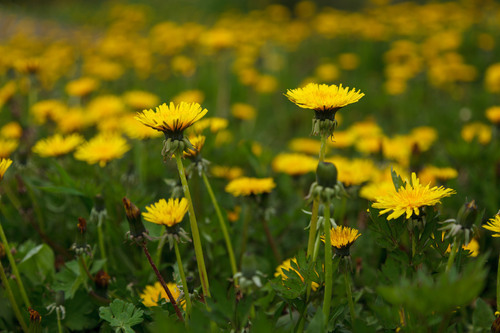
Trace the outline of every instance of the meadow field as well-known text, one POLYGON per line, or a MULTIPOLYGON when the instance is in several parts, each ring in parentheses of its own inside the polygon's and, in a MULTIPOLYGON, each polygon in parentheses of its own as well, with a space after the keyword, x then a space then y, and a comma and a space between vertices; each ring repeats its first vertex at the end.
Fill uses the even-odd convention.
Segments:
POLYGON ((264 1, 180 0, 62 1, 0 1, 0 332, 488 332, 500 332, 500 159, 500 2, 487 0, 435 1, 264 1))

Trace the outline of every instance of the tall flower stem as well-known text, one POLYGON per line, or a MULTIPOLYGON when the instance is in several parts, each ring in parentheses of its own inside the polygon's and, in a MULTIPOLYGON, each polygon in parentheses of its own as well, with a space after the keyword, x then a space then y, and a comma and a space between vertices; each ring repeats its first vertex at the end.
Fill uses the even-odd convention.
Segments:
POLYGON ((267 221, 265 217, 262 217, 262 222, 266 236, 268 242, 272 250, 274 257, 278 264, 281 263, 281 256, 275 241, 270 231, 267 221))
POLYGON ((189 291, 185 274, 183 266, 182 260, 178 246, 178 242, 176 240, 174 243, 174 247, 180 276, 182 281, 183 289, 185 297, 186 305, 186 311, 187 317, 189 317, 191 313, 191 308, 192 306, 189 291))
POLYGON ((175 157, 183 189, 184 194, 189 204, 188 208, 191 230, 197 263, 201 282, 203 291, 205 297, 210 297, 209 284, 204 259, 198 227, 192 201, 190 192, 180 154, 176 154, 175 157))
POLYGON ((17 304, 14 296, 10 287, 10 285, 5 273, 3 266, 0 261, 0 277, 4 286, 6 293, 15 315, 21 326, 24 332, 28 333, 28 328, 21 313, 17 304))
MULTIPOLYGON (((233 249, 226 223, 223 217, 217 200, 215 196, 207 176, 205 172, 202 172, 202 177, 210 197, 218 218, 220 227, 224 237, 226 245, 233 277, 237 274, 237 268, 233 249)), ((234 281, 237 286, 238 282, 236 277, 234 281)))
POLYGON ((326 147, 327 135, 323 134, 321 136, 321 141, 319 156, 319 160, 320 162, 324 161, 326 153, 326 147))
POLYGON ((159 266, 160 266, 162 257, 162 252, 164 245, 166 241, 166 237, 162 237, 165 233, 166 227, 164 226, 162 226, 160 234, 160 238, 157 249, 156 256, 156 265, 159 266))
POLYGON ((333 279, 333 270, 332 253, 332 249, 330 233, 330 224, 326 222, 330 220, 330 207, 328 203, 324 203, 324 218, 325 222, 324 224, 325 246, 325 286, 323 308, 323 312, 325 323, 327 323, 329 318, 330 308, 332 295, 333 279))
POLYGON ((56 309, 57 320, 58 332, 59 333, 63 333, 62 325, 61 323, 61 319, 60 310, 58 309, 56 309))
POLYGON ((456 237, 455 237, 447 263, 445 272, 446 271, 447 273, 451 268, 453 266, 454 260, 457 254, 460 243, 460 240, 456 237))
POLYGON ((496 294, 497 302, 497 306, 496 311, 500 311, 500 255, 499 257, 497 273, 497 290, 496 294))
POLYGON ((3 244, 6 253, 13 273, 16 278, 16 282, 18 286, 22 298, 26 308, 30 308, 31 304, 28 297, 26 292, 19 272, 15 260, 12 255, 10 247, 2 226, 0 222, 0 239, 3 244))
POLYGON ((240 246, 239 262, 239 266, 240 270, 242 266, 243 257, 246 250, 246 246, 248 238, 248 230, 252 214, 251 215, 251 210, 248 204, 245 208, 245 214, 243 223, 243 227, 240 246))
POLYGON ((101 254, 102 259, 104 259, 104 263, 103 267, 106 272, 109 272, 107 263, 107 259, 105 246, 102 228, 103 218, 99 216, 99 220, 97 226, 98 240, 99 246, 99 250, 101 254))
POLYGON ((172 294, 169 289, 164 280, 153 261, 145 243, 144 242, 140 244, 152 268, 156 275, 158 280, 166 292, 170 302, 173 306, 177 316, 178 316, 179 320, 184 321, 184 320, 175 299, 174 299, 172 294))
POLYGON ((344 278, 346 290, 346 295, 348 302, 350 313, 351 319, 351 323, 354 324, 355 316, 356 318, 354 304, 352 295, 352 291, 351 286, 349 273, 347 267, 345 267, 344 272, 344 278))

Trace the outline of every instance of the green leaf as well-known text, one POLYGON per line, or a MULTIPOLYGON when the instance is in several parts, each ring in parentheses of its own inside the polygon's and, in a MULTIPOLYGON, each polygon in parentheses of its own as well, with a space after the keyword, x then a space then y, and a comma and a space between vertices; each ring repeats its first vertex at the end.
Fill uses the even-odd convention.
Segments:
POLYGON ((391 174, 393 183, 395 187, 396 191, 399 190, 400 187, 405 186, 405 182, 403 180, 400 175, 399 176, 391 166, 391 174))
POLYGON ((53 288, 56 290, 61 290, 65 292, 65 299, 71 299, 79 288, 84 282, 87 278, 84 274, 80 274, 80 268, 77 260, 72 260, 74 261, 67 262, 62 270, 56 274, 55 278, 56 282, 54 284, 53 288))
POLYGON ((41 284, 46 281, 47 278, 51 277, 55 274, 55 270, 54 265, 55 257, 53 251, 47 244, 42 244, 30 250, 24 257, 18 265, 19 271, 29 279, 32 284, 36 285, 41 284))
POLYGON ((46 186, 40 186, 38 187, 40 190, 52 193, 72 195, 85 197, 87 195, 82 192, 73 188, 62 186, 48 185, 46 186))
POLYGON ((311 320, 306 330, 304 331, 307 333, 311 333, 320 332, 324 331, 324 323, 323 310, 322 312, 320 308, 311 320))
POLYGON ((480 298, 478 298, 476 302, 476 307, 473 313, 472 322, 474 328, 481 328, 485 331, 490 328, 495 318, 493 311, 489 305, 485 301, 480 298))
POLYGON ((135 325, 139 324, 143 322, 143 310, 137 308, 131 303, 126 302, 116 299, 107 307, 99 307, 99 314, 100 318, 106 320, 113 328, 117 329, 121 329, 126 332, 134 332, 131 327, 135 325))

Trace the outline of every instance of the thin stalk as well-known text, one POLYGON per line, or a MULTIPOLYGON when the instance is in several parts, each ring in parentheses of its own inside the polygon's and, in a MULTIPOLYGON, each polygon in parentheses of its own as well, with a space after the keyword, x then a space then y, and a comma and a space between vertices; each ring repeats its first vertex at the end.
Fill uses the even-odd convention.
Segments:
POLYGON ((347 267, 344 270, 344 277, 346 289, 346 294, 348 302, 351 319, 351 323, 354 324, 355 318, 356 317, 355 312, 354 304, 353 300, 349 273, 347 267))
POLYGON ((107 259, 105 246, 103 234, 102 229, 103 218, 99 216, 99 220, 97 226, 98 240, 99 246, 99 250, 101 254, 102 259, 104 259, 104 263, 103 267, 106 272, 109 272, 107 264, 107 259))
POLYGON ((459 246, 460 241, 459 240, 457 237, 455 237, 451 251, 448 259, 445 271, 448 272, 451 268, 453 266, 454 260, 457 254, 459 246))
POLYGON ((180 321, 184 321, 183 317, 177 304, 164 280, 153 261, 149 252, 144 242, 140 244, 152 268, 156 275, 158 280, 166 292, 171 304, 172 304, 177 315, 180 321))
POLYGON ((497 298, 497 311, 500 311, 500 255, 499 257, 497 273, 497 290, 496 294, 497 298))
POLYGON ((251 210, 248 204, 245 208, 245 215, 243 223, 243 227, 240 246, 239 263, 239 268, 241 271, 242 265, 243 257, 246 250, 246 246, 248 238, 248 230, 251 218, 251 210))
POLYGON ((160 240, 158 244, 156 255, 156 265, 159 266, 160 266, 162 257, 162 250, 166 241, 166 237, 163 237, 165 233, 166 227, 162 225, 160 235, 160 240))
POLYGON ((178 246, 178 242, 176 240, 174 243, 174 247, 180 276, 182 281, 183 289, 185 297, 186 305, 186 311, 187 317, 189 317, 191 312, 191 306, 192 308, 191 301, 189 291, 185 274, 178 246))
POLYGON ((7 294, 7 296, 10 302, 15 315, 21 326, 24 332, 28 332, 28 328, 20 311, 14 296, 10 287, 10 285, 5 273, 3 266, 0 261, 0 277, 1 279, 7 294))
POLYGON ((94 277, 90 274, 89 270, 84 258, 83 259, 83 255, 79 255, 78 258, 79 258, 79 262, 81 269, 87 276, 91 281, 94 281, 94 277))
POLYGON ((61 322, 61 318, 59 309, 56 309, 57 320, 58 332, 59 333, 63 333, 62 325, 61 322))
POLYGON ((22 298, 26 308, 31 308, 31 304, 28 297, 26 292, 19 272, 15 260, 12 255, 10 247, 2 226, 0 222, 0 238, 2 242, 10 264, 13 273, 16 278, 16 282, 18 286, 22 298))
POLYGON ((330 208, 328 202, 324 206, 324 217, 325 251, 325 286, 323 308, 323 312, 325 323, 327 323, 329 318, 331 302, 332 295, 333 281, 333 270, 332 253, 332 249, 330 233, 330 224, 326 222, 330 220, 330 208))
POLYGON ((310 224, 308 243, 307 254, 308 257, 312 255, 314 250, 314 246, 317 232, 318 212, 319 208, 319 200, 315 199, 313 202, 311 219, 310 224))
POLYGON ((326 153, 326 147, 327 135, 321 135, 321 142, 319 156, 319 162, 320 162, 324 161, 326 153))
MULTIPOLYGON (((210 197, 218 218, 220 227, 224 237, 229 258, 232 273, 234 277, 237 272, 237 268, 233 249, 226 223, 223 217, 216 197, 213 191, 205 172, 202 172, 202 177, 210 197)), ((237 278, 234 278, 235 285, 239 284, 237 278)))
POLYGON ((183 164, 181 159, 180 154, 176 154, 175 157, 184 193, 185 196, 188 201, 189 205, 188 207, 191 230, 197 263, 201 282, 203 291, 206 297, 210 297, 209 284, 204 259, 198 227, 194 210, 191 197, 190 192, 187 181, 183 164))
POLYGON ((278 264, 282 262, 280 253, 279 252, 278 248, 274 239, 271 233, 267 223, 267 220, 263 216, 262 221, 262 222, 266 236, 268 242, 273 252, 274 257, 278 264))

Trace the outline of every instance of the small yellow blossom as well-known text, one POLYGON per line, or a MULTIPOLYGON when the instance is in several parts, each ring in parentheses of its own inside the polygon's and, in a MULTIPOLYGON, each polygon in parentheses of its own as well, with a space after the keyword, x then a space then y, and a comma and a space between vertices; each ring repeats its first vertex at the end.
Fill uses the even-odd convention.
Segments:
POLYGON ((19 141, 14 139, 4 139, 0 138, 0 158, 6 158, 10 156, 12 152, 16 150, 19 144, 19 141))
POLYGON ((47 157, 58 156, 66 154, 72 151, 80 144, 85 140, 81 135, 77 134, 72 134, 65 137, 59 134, 55 135, 38 141, 37 142, 32 149, 33 152, 43 157, 47 157))
POLYGON ((211 174, 215 177, 220 178, 224 178, 230 180, 242 177, 244 173, 242 169, 238 167, 234 167, 218 165, 214 165, 211 169, 211 174))
POLYGON ((340 67, 345 70, 352 70, 356 69, 359 65, 360 60, 358 55, 354 53, 343 53, 339 55, 339 59, 338 59, 340 67))
POLYGON ((130 148, 125 139, 119 135, 106 133, 100 133, 89 141, 81 145, 77 150, 74 155, 76 159, 84 161, 90 164, 99 163, 99 167, 104 167, 110 160, 121 158, 130 148))
POLYGON ((6 124, 0 129, 0 136, 7 139, 19 139, 22 135, 23 130, 22 129, 21 125, 17 122, 10 122, 6 124))
POLYGON ((276 172, 280 172, 288 174, 294 176, 302 175, 316 170, 318 162, 317 159, 304 154, 296 153, 283 153, 278 155, 273 159, 272 164, 272 169, 276 172))
POLYGON ((212 118, 206 118, 195 123, 192 127, 192 132, 199 134, 203 132, 205 129, 209 129, 211 133, 216 133, 227 128, 228 126, 228 120, 224 118, 214 117, 210 117, 212 118))
POLYGON ((200 104, 204 101, 205 97, 203 92, 200 90, 186 90, 177 95, 172 98, 172 101, 177 104, 178 104, 182 102, 191 103, 196 103, 200 104))
POLYGON ((231 110, 231 114, 236 118, 242 120, 250 120, 255 118, 256 116, 256 112, 255 108, 248 104, 242 103, 236 103, 232 105, 231 110))
POLYGON ((349 90, 349 87, 343 88, 341 84, 339 86, 331 85, 310 83, 303 88, 288 90, 285 95, 291 101, 300 107, 317 111, 328 111, 337 110, 345 106, 356 102, 365 95, 355 89, 349 90))
POLYGON ((160 199, 158 202, 146 207, 147 212, 142 213, 142 215, 146 221, 171 227, 181 222, 185 215, 188 210, 188 201, 184 198, 179 200, 178 198, 174 199, 170 198, 167 202, 165 199, 160 199))
MULTIPOLYGON (((343 256, 349 255, 349 249, 351 246, 361 235, 358 230, 353 228, 342 226, 338 226, 338 227, 330 229, 330 238, 332 246, 338 250, 337 253, 343 256)), ((321 240, 325 243, 325 236, 321 236, 321 240)))
POLYGON ((468 124, 463 127, 461 133, 462 138, 467 142, 472 142, 476 137, 480 144, 485 145, 491 141, 492 135, 491 127, 487 125, 480 122, 474 122, 469 124, 468 124))
POLYGON ((5 174, 5 173, 12 163, 12 160, 7 158, 8 159, 2 158, 0 160, 0 181, 2 180, 5 174))
MULTIPOLYGON (((479 254, 479 245, 478 241, 474 238, 470 240, 470 242, 466 245, 462 245, 462 249, 468 252, 470 257, 477 257, 479 254)), ((448 246, 446 252, 449 253, 451 252, 451 246, 448 246)))
MULTIPOLYGON (((274 275, 276 277, 281 277, 283 281, 284 280, 288 279, 288 277, 285 273, 284 271, 289 271, 291 270, 296 272, 302 281, 304 283, 304 279, 301 275, 296 269, 292 267, 291 263, 293 262, 293 263, 297 264, 296 258, 291 258, 283 261, 276 269, 276 271, 274 275)), ((317 290, 319 286, 316 282, 312 282, 311 286, 314 291, 316 291, 317 290)))
POLYGON ((162 132, 156 130, 150 127, 144 125, 136 120, 134 114, 126 114, 119 120, 120 126, 124 133, 129 137, 133 139, 138 139, 143 140, 149 138, 162 137, 162 132))
POLYGON ((225 188, 226 191, 234 196, 245 196, 256 195, 264 193, 270 193, 276 185, 272 178, 257 178, 243 177, 232 180, 225 188))
POLYGON ((486 116, 488 120, 494 124, 500 124, 500 106, 492 106, 486 110, 486 116))
MULTIPOLYGON (((146 286, 142 293, 140 295, 143 304, 148 307, 158 306, 160 305, 159 300, 163 299, 167 302, 171 302, 170 301, 166 292, 160 283, 161 282, 155 282, 155 284, 146 286)), ((177 302, 181 294, 179 289, 175 283, 169 282, 167 286, 171 293, 173 297, 177 302)))
POLYGON ((74 80, 70 82, 66 85, 66 92, 71 96, 79 96, 77 97, 85 96, 96 90, 99 84, 97 80, 93 78, 89 77, 82 77, 82 78, 74 80))
POLYGON ((317 155, 320 149, 321 143, 319 140, 308 138, 294 138, 296 139, 292 139, 289 143, 288 146, 291 150, 295 152, 308 154, 313 155, 317 155))
POLYGON ((449 167, 440 168, 433 166, 425 166, 419 173, 419 179, 423 182, 421 183, 426 183, 435 184, 437 180, 447 180, 455 178, 458 176, 458 172, 456 169, 449 167))
POLYGON ((500 215, 498 214, 497 213, 494 217, 489 220, 487 224, 483 225, 483 229, 484 228, 493 232, 494 232, 493 237, 500 237, 500 215))
POLYGON ((122 97, 125 103, 125 104, 129 106, 135 110, 139 110, 148 109, 153 107, 159 104, 160 98, 156 95, 147 91, 133 90, 134 91, 129 91, 125 93, 122 97))

